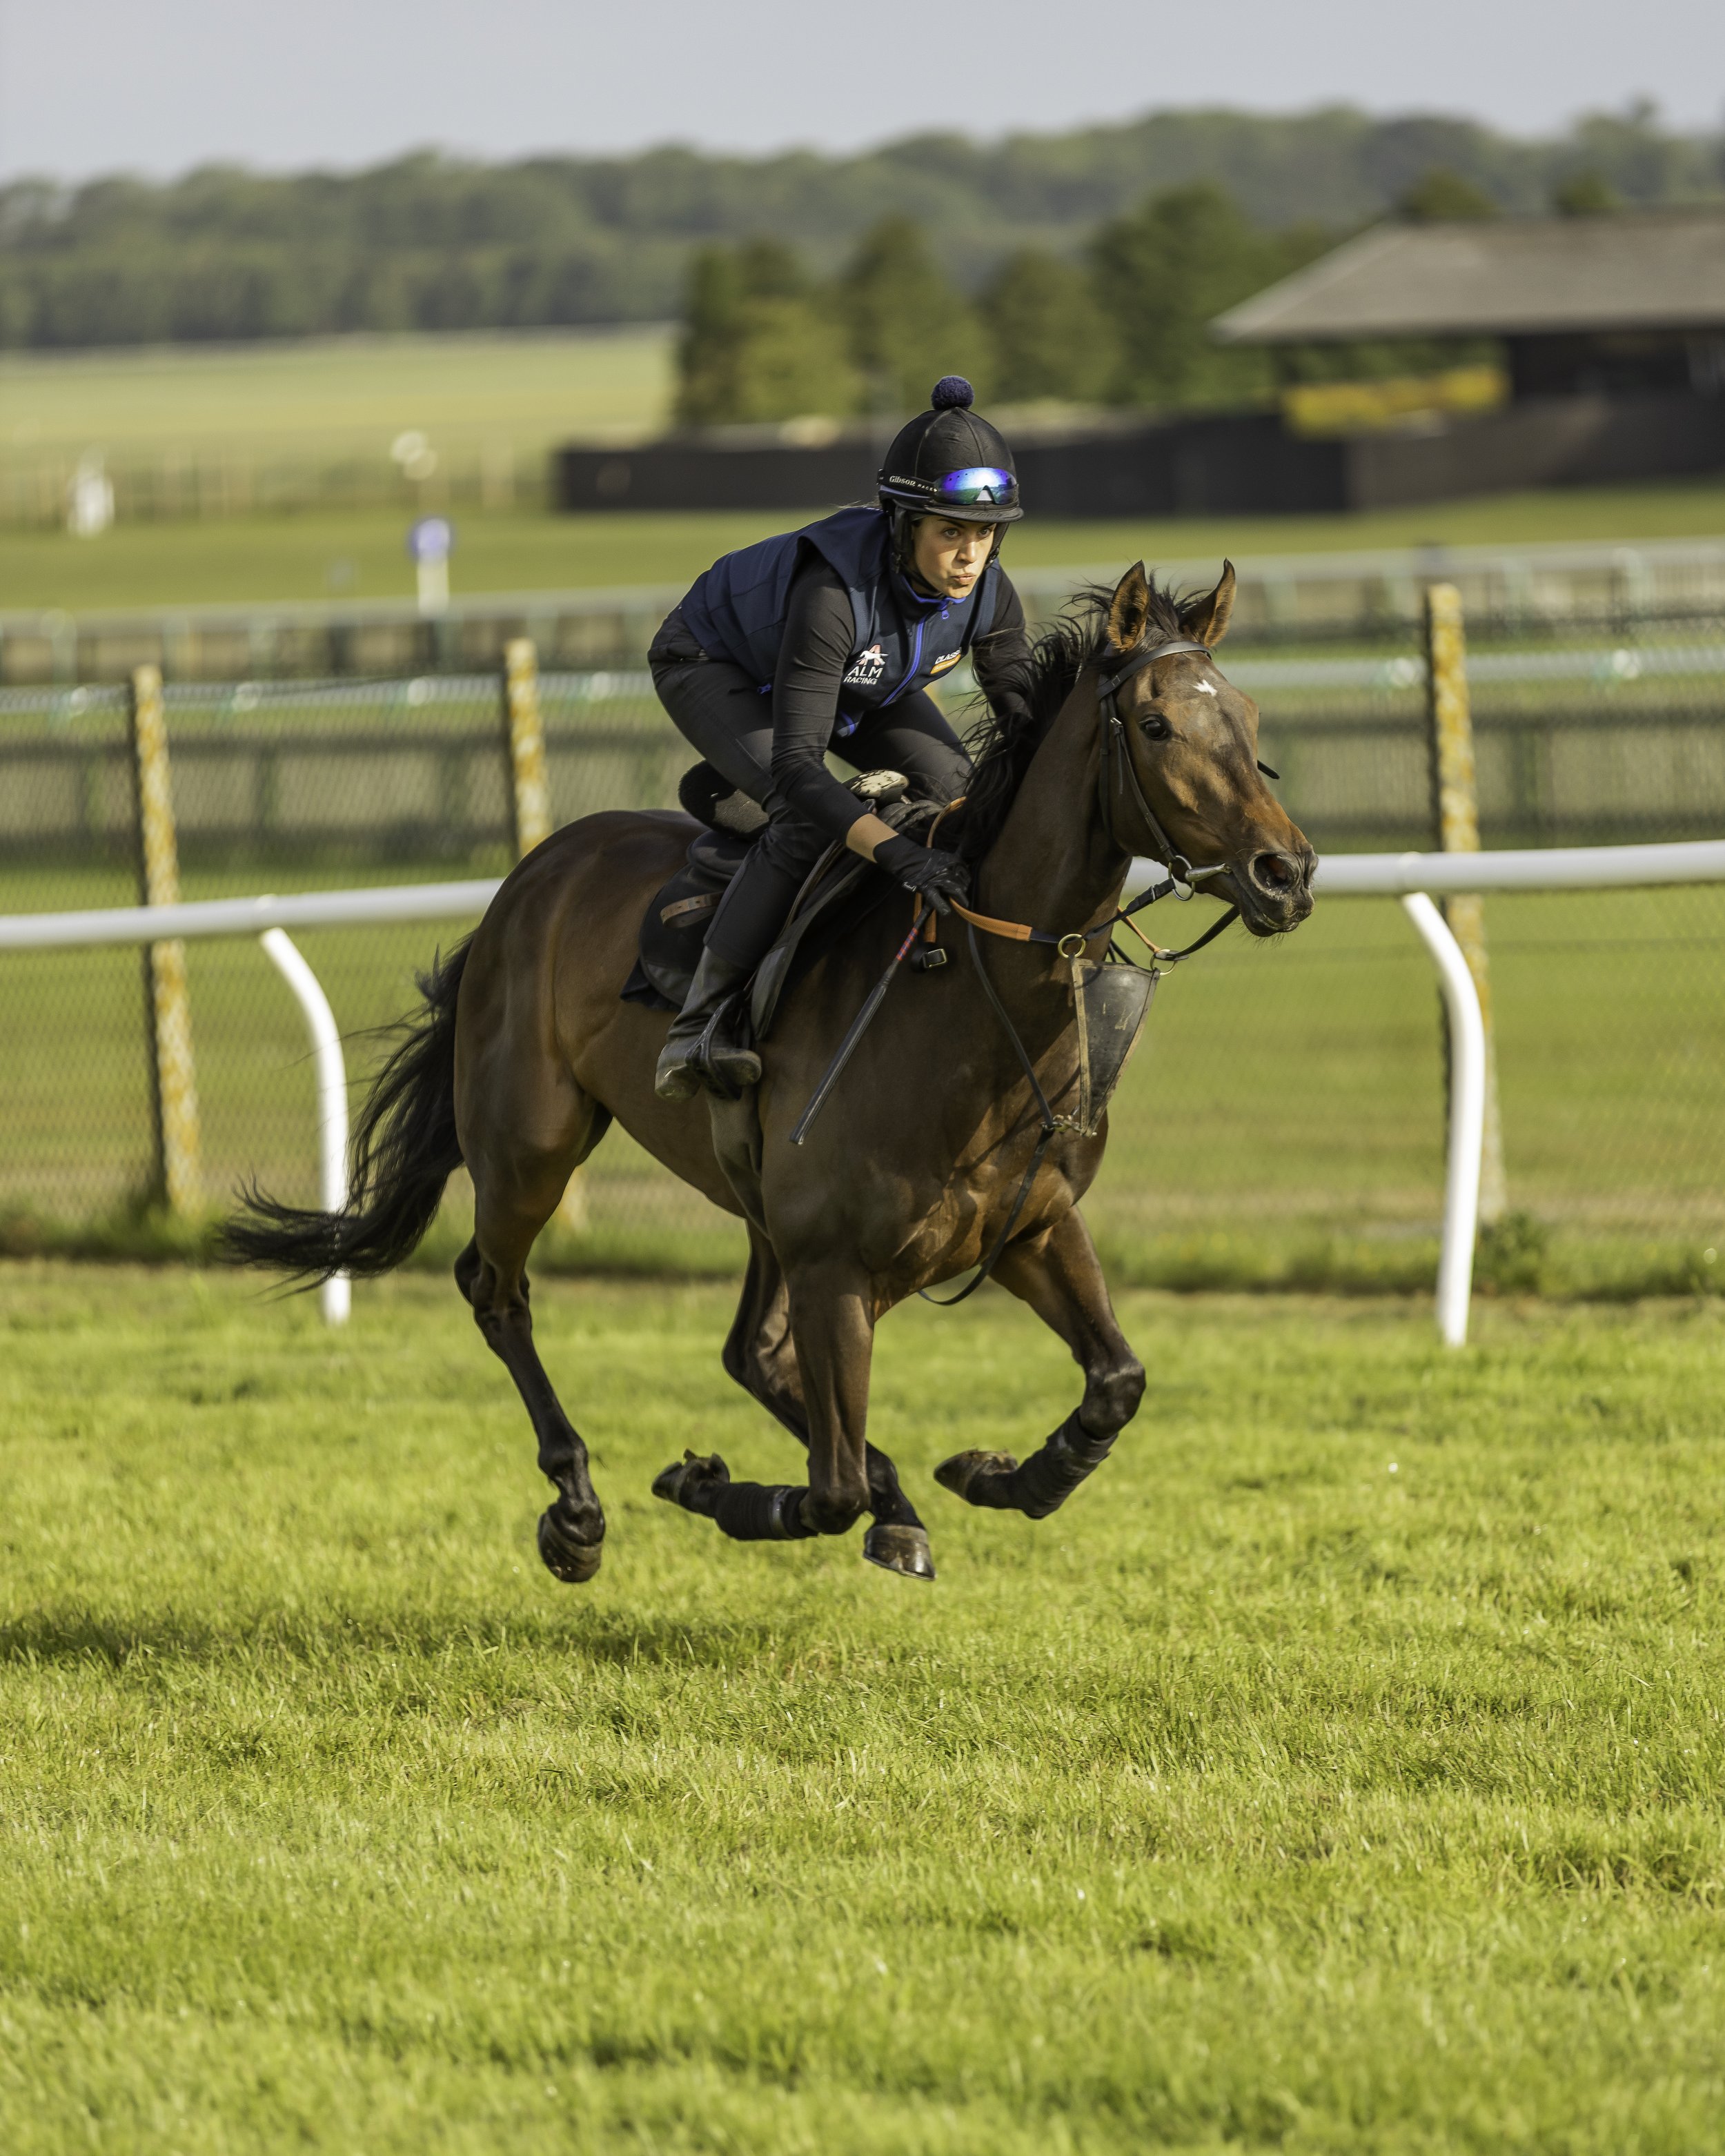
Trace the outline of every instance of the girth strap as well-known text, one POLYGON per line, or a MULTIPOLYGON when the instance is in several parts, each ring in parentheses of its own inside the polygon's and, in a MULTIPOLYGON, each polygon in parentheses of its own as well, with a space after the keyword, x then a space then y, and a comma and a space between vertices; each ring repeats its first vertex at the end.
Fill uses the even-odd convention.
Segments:
POLYGON ((952 1296, 939 1297, 922 1288, 917 1291, 920 1298, 940 1306, 952 1307, 966 1299, 987 1281, 1005 1250, 1025 1208, 1035 1177, 1053 1139, 1060 1130, 1076 1128, 1072 1118, 1056 1117, 1026 1049, 983 965, 974 926, 967 925, 967 936, 973 963, 988 998, 1012 1044, 1027 1079, 1041 1118, 1041 1129, 1006 1220, 972 1280, 952 1296))

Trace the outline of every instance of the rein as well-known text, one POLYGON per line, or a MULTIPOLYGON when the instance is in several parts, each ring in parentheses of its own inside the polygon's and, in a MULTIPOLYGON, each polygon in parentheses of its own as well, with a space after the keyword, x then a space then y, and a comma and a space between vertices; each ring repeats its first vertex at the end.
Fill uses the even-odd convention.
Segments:
POLYGON ((1186 652, 1209 654, 1209 646, 1194 640, 1176 638, 1134 653, 1124 665, 1098 680, 1098 699, 1103 720, 1098 773, 1099 807, 1105 830, 1119 844, 1108 783, 1111 763, 1117 772, 1115 793, 1127 792, 1168 870, 1167 877, 1090 929, 1061 934, 975 913, 955 900, 949 902, 966 924, 967 942, 976 973, 1024 1072, 1041 1120, 1039 1135, 1005 1222, 968 1283, 946 1298, 919 1288, 919 1297, 939 1307, 955 1307, 983 1285, 1004 1253, 1026 1205, 1038 1172, 1055 1136, 1065 1131, 1091 1137, 1091 1065, 1081 966, 1087 943, 1124 921, 1159 961, 1173 965, 1202 950, 1239 917, 1239 908, 1231 906, 1195 941, 1179 951, 1163 950, 1144 937, 1131 916, 1170 895, 1189 901, 1195 884, 1224 871, 1225 863, 1195 868, 1173 845, 1138 780, 1117 700, 1120 688, 1160 658, 1186 652), (1076 1115, 1056 1116, 1009 1014, 988 973, 978 939, 978 930, 1007 940, 1054 946, 1068 962, 1078 1040, 1079 1102, 1076 1115))
MULTIPOLYGON (((1201 951, 1240 917, 1238 906, 1231 907, 1190 944, 1178 951, 1164 950, 1144 937, 1132 916, 1169 896, 1189 901, 1197 883, 1225 871, 1224 862, 1196 868, 1174 848, 1139 782, 1116 698, 1122 685, 1158 659, 1186 652, 1209 654, 1207 644, 1176 638, 1133 653, 1114 673, 1101 675, 1097 688, 1103 728, 1099 756, 1098 798, 1103 827, 1119 846, 1109 783, 1111 764, 1118 771, 1114 793, 1127 793, 1164 862, 1168 874, 1132 901, 1084 931, 1061 933, 978 913, 954 899, 947 902, 966 925, 967 944, 978 978, 1025 1075, 1040 1115, 1041 1128, 1006 1219, 972 1279, 952 1296, 942 1297, 919 1288, 919 1297, 940 1307, 953 1307, 975 1292, 991 1275, 1018 1225, 1041 1164, 1055 1136, 1064 1132, 1092 1137, 1091 1060, 1081 970, 1088 943, 1125 922, 1157 961, 1174 965, 1201 951), (1053 947, 1069 964, 1079 1047, 1077 1114, 1056 1115, 1024 1043, 983 963, 978 932, 1008 941, 1053 947)), ((791 1142, 799 1146, 876 1012, 901 963, 919 938, 933 939, 937 917, 917 894, 911 928, 848 1031, 791 1134, 791 1142)), ((932 847, 940 824, 961 800, 942 808, 929 826, 924 844, 932 847)))

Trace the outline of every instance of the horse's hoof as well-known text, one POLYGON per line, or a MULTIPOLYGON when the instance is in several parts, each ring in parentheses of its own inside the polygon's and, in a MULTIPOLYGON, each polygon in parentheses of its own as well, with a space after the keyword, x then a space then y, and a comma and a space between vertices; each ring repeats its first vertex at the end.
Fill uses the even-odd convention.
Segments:
POLYGON ((1019 1466, 1016 1458, 1009 1453, 972 1450, 951 1456, 935 1468, 935 1479, 943 1487, 968 1503, 987 1506, 992 1502, 984 1493, 989 1483, 1012 1475, 1019 1466))
POLYGON ((570 1536, 557 1520, 552 1508, 541 1515, 537 1530, 537 1546, 543 1563, 554 1577, 568 1584, 583 1584, 592 1579, 600 1568, 603 1554, 603 1528, 599 1537, 591 1542, 580 1542, 570 1536))
POLYGON ((937 1576, 932 1560, 928 1535, 921 1526, 875 1523, 865 1534, 862 1553, 869 1562, 900 1575, 932 1581, 937 1576))
POLYGON ((668 1466, 655 1477, 651 1486, 652 1494, 664 1501, 696 1512, 711 1513, 711 1503, 718 1490, 730 1482, 728 1466, 718 1455, 702 1456, 686 1450, 682 1460, 668 1466))

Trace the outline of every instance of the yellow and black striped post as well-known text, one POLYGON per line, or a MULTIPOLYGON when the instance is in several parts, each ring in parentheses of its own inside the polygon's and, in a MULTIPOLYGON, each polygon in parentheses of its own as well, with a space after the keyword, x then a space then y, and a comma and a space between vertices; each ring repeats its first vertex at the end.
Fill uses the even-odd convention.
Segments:
MULTIPOLYGON (((145 947, 143 965, 155 1149, 153 1196, 177 1214, 193 1216, 202 1207, 199 1122, 183 943, 172 939, 145 947)), ((130 716, 138 847, 138 886, 141 903, 147 906, 177 904, 180 891, 162 679, 158 667, 145 665, 131 675, 130 716)))
POLYGON ((510 762, 512 824, 517 858, 524 857, 552 833, 552 823, 542 721, 541 715, 536 648, 531 639, 521 638, 508 642, 505 653, 505 721, 510 762))
MULTIPOLYGON (((511 821, 516 858, 524 858, 552 834, 553 824, 539 688, 536 646, 529 638, 512 639, 505 647, 503 718, 510 773, 511 821)), ((589 1215, 579 1169, 570 1178, 557 1209, 557 1219, 566 1227, 578 1231, 587 1227, 589 1215)))

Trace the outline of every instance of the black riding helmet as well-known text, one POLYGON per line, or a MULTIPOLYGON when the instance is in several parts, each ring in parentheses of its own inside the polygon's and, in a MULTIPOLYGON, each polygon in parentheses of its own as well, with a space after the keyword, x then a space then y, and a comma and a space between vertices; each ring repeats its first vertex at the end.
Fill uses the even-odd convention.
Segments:
POLYGON ((1006 442, 991 424, 971 410, 974 393, 969 382, 959 376, 947 376, 934 385, 930 409, 908 422, 891 444, 878 477, 879 500, 890 511, 907 511, 915 515, 944 514, 961 521, 1004 525, 1022 518, 1014 462, 1006 442))

